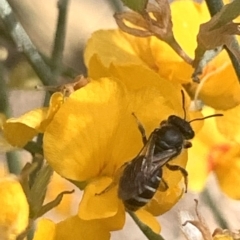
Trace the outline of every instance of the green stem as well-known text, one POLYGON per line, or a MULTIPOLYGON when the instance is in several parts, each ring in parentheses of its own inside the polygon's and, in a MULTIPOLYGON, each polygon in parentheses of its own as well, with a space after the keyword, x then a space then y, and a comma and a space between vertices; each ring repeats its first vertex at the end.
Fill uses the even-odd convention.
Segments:
POLYGON ((67 16, 68 4, 69 0, 59 0, 58 3, 58 8, 59 12, 58 16, 57 27, 56 31, 55 36, 54 46, 52 54, 52 64, 53 78, 56 79, 61 75, 62 71, 62 64, 63 54, 65 39, 66 32, 67 16))
POLYGON ((222 1, 223 0, 206 0, 206 3, 209 10, 211 16, 215 15, 218 11, 219 12, 224 5, 222 1))
MULTIPOLYGON (((5 117, 10 117, 10 111, 8 99, 6 81, 6 72, 2 62, 0 60, 0 112, 4 113, 7 116, 5 117)), ((10 173, 17 174, 21 173, 20 172, 20 164, 17 152, 13 151, 11 152, 7 152, 6 155, 8 168, 10 173)))
POLYGON ((218 223, 218 226, 223 229, 229 229, 229 226, 227 222, 223 216, 222 215, 220 211, 217 206, 216 202, 214 202, 208 189, 206 187, 202 192, 200 196, 207 205, 211 210, 217 223, 218 223))
POLYGON ((1 0, 0 3, 0 17, 4 24, 11 37, 19 51, 22 51, 27 58, 30 63, 44 85, 56 85, 56 81, 52 79, 52 75, 51 70, 48 66, 44 61, 34 45, 25 31, 21 24, 17 20, 15 16, 11 7, 7 1, 8 0, 1 0))
POLYGON ((140 229, 149 240, 164 240, 164 239, 161 235, 154 232, 153 232, 151 228, 144 224, 139 220, 134 212, 130 211, 128 211, 129 214, 140 229))
MULTIPOLYGON (((206 3, 207 5, 211 16, 213 16, 218 12, 219 12, 224 5, 222 0, 206 0, 206 3)), ((235 70, 235 72, 240 82, 240 64, 232 52, 225 46, 224 47, 228 54, 230 59, 231 59, 232 64, 235 70)), ((234 47, 240 49, 237 39, 234 37, 233 37, 234 39, 232 43, 232 44, 236 46, 234 47)))
POLYGON ((19 159, 18 153, 15 151, 10 151, 12 152, 7 152, 6 155, 8 168, 10 173, 16 174, 16 175, 20 174, 21 168, 20 164, 19 159))
POLYGON ((35 142, 33 141, 29 141, 24 147, 25 150, 29 152, 33 155, 35 155, 37 153, 41 155, 43 155, 43 150, 41 146, 35 142))
POLYGON ((123 9, 122 5, 119 0, 107 0, 109 4, 113 9, 113 10, 117 12, 121 12, 123 9))

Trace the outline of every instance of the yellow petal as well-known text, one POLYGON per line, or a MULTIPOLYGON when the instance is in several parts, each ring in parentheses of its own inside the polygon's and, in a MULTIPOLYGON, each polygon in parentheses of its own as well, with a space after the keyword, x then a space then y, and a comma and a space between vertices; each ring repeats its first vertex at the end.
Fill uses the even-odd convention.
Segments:
POLYGON ((169 186, 169 188, 168 190, 163 192, 161 191, 157 191, 154 196, 152 200, 149 202, 145 208, 145 210, 146 210, 155 216, 158 216, 163 214, 171 209, 180 199, 183 196, 184 190, 180 183, 176 184, 174 185, 176 186, 169 186))
POLYGON ((240 129, 239 125, 240 109, 240 105, 237 106, 231 109, 224 111, 218 111, 216 112, 224 114, 224 117, 218 118, 216 119, 217 125, 219 132, 223 134, 227 139, 240 143, 240 129))
POLYGON ((67 219, 56 224, 50 220, 44 219, 40 220, 37 227, 37 231, 35 233, 34 240, 38 240, 42 239, 49 240, 62 240, 71 239, 76 240, 74 239, 89 240, 110 240, 110 233, 108 229, 101 222, 96 220, 94 221, 87 221, 81 220, 78 216, 74 216, 67 219))
POLYGON ((227 229, 221 230, 223 229, 216 229, 213 234, 213 240, 235 240, 239 239, 240 235, 240 232, 238 231, 233 231, 233 232, 227 229))
POLYGON ((3 125, 3 132, 6 139, 12 146, 21 147, 25 146, 27 142, 31 140, 35 136, 39 133, 45 131, 45 129, 52 119, 60 107, 63 101, 63 95, 60 93, 54 93, 51 98, 49 108, 45 108, 37 109, 31 111, 17 118, 11 118, 6 121, 3 125))
POLYGON ((35 136, 38 134, 38 130, 41 124, 42 120, 46 118, 47 111, 47 107, 42 109, 37 109, 29 112, 25 114, 18 118, 14 118, 8 119, 4 125, 3 126, 3 130, 4 136, 11 145, 15 146, 22 147, 35 136))
MULTIPOLYGON (((207 8, 205 4, 198 4, 191 1, 186 0, 184 1, 173 1, 170 6, 171 6, 172 17, 173 25, 173 31, 176 39, 185 52, 191 57, 195 56, 194 55, 194 51, 197 45, 196 38, 200 24, 207 21, 210 18, 208 12, 207 8)), ((167 79, 180 83, 186 83, 191 81, 191 76, 193 71, 192 67, 181 59, 174 51, 170 46, 156 38, 151 38, 150 48, 154 58, 155 58, 155 62, 158 67, 158 71, 159 75, 167 79)))
POLYGON ((104 66, 103 62, 101 60, 99 55, 95 54, 93 54, 93 55, 90 59, 88 65, 88 76, 93 79, 99 79, 105 77, 110 77, 111 75, 111 73, 109 71, 109 67, 104 66))
POLYGON ((177 111, 182 112, 180 93, 175 91, 173 86, 168 90, 174 90, 167 95, 167 88, 159 89, 155 87, 143 89, 130 93, 120 82, 111 80, 106 78, 96 81, 92 81, 85 87, 73 93, 62 106, 56 114, 46 130, 44 138, 44 143, 45 157, 56 171, 61 175, 69 179, 83 181, 100 176, 112 176, 114 173, 124 162, 129 161, 135 157, 142 147, 141 135, 137 127, 136 121, 131 114, 134 112, 146 129, 148 135, 158 126, 161 121, 177 111))
MULTIPOLYGON (((177 184, 178 184, 181 179, 183 179, 183 176, 180 171, 175 171, 169 170, 165 165, 163 168, 163 177, 164 179, 167 183, 169 187, 169 190, 166 191, 171 191, 171 187, 173 187, 177 184)), ((186 150, 183 150, 181 154, 177 157, 169 162, 169 165, 175 165, 183 167, 181 168, 186 168, 188 158, 188 154, 186 150)), ((181 187, 180 187, 181 189, 183 188, 181 187)))
POLYGON ((160 233, 161 229, 161 227, 159 223, 155 217, 153 217, 153 215, 143 209, 141 209, 136 212, 136 216, 138 217, 140 221, 149 227, 156 233, 160 233))
POLYGON ((208 145, 200 139, 199 140, 198 135, 192 142, 193 146, 189 151, 189 156, 187 166, 187 170, 189 174, 188 181, 189 179, 189 189, 193 190, 194 191, 201 191, 205 186, 206 182, 209 172, 208 162, 207 159, 210 148, 210 146, 208 145))
POLYGON ((140 89, 144 87, 149 87, 149 85, 159 87, 161 90, 161 94, 165 97, 170 99, 172 96, 174 100, 174 98, 173 94, 178 90, 180 94, 180 85, 176 84, 173 84, 167 80, 162 78, 155 72, 145 66, 141 66, 133 64, 129 64, 124 66, 114 65, 116 64, 111 64, 109 71, 112 75, 120 80, 129 88, 132 89, 140 89))
POLYGON ((98 195, 97 194, 102 192, 102 191, 108 187, 111 182, 111 178, 102 178, 97 181, 93 181, 93 182, 88 184, 84 191, 84 193, 81 203, 80 201, 79 212, 78 214, 81 219, 86 220, 99 219, 106 218, 114 216, 118 212, 119 200, 117 197, 117 188, 116 186, 111 189, 105 193, 98 195))
POLYGON ((108 230, 114 231, 122 229, 125 223, 125 210, 124 205, 120 202, 119 201, 118 211, 116 215, 115 216, 103 219, 101 219, 102 224, 107 227, 108 230))
POLYGON ((137 56, 135 51, 132 47, 131 43, 125 38, 125 34, 118 30, 112 30, 104 31, 106 30, 101 30, 92 34, 92 36, 87 43, 87 47, 84 53, 84 58, 86 66, 89 66, 89 62, 92 56, 96 54, 101 57, 101 60, 104 66, 109 67, 110 63, 115 62, 121 64, 132 63, 141 65, 145 63, 137 56), (118 49, 118 51, 115 50, 118 49))
MULTIPOLYGON (((71 94, 61 108, 57 113, 47 129, 44 138, 44 143, 45 157, 57 172, 64 177, 75 180, 82 181, 98 176, 103 167, 107 164, 111 156, 113 143, 111 138, 117 127, 122 113, 118 106, 126 106, 126 91, 119 83, 105 79, 99 81, 92 81, 85 87, 71 94)), ((114 166, 111 166, 110 172, 114 171, 114 166)))
POLYGON ((14 176, 10 176, 0 179, 0 191, 1 197, 0 204, 1 208, 0 209, 0 227, 1 237, 8 239, 13 239, 25 230, 28 224, 29 208, 27 200, 25 195, 20 184, 14 176))
POLYGON ((16 150, 18 148, 11 146, 13 145, 9 144, 9 143, 3 136, 3 134, 0 128, 0 153, 4 153, 10 151, 16 150))
POLYGON ((213 238, 213 240, 234 240, 231 236, 227 236, 221 235, 217 234, 219 235, 215 235, 213 238))
POLYGON ((223 110, 229 109, 237 106, 240 102, 240 89, 239 82, 236 75, 235 71, 232 65, 226 52, 224 51, 211 61, 205 69, 200 81, 204 81, 203 86, 199 94, 200 99, 203 99, 205 104, 210 106, 216 109, 223 110), (219 84, 219 80, 225 83, 223 84, 219 84))
POLYGON ((55 114, 59 109, 64 102, 64 97, 62 93, 60 92, 54 92, 56 93, 52 94, 49 104, 49 105, 46 117, 45 118, 41 123, 41 125, 39 129, 40 132, 44 132, 46 128, 49 124, 53 118, 55 114))
POLYGON ((74 217, 69 218, 57 224, 56 229, 56 236, 55 240, 77 239, 86 240, 109 240, 110 238, 110 233, 109 231, 102 222, 97 220, 87 221, 81 220, 78 216, 74 216, 74 217))
POLYGON ((240 198, 240 189, 239 191, 240 178, 239 174, 240 170, 240 144, 235 144, 237 145, 229 146, 228 150, 220 152, 218 156, 214 159, 214 170, 218 179, 219 184, 222 191, 230 197, 239 200, 240 198))
POLYGON ((203 3, 199 3, 189 0, 184 0, 182 1, 175 1, 171 3, 171 10, 173 25, 173 31, 176 38, 178 42, 185 51, 192 57, 195 49, 197 45, 196 39, 199 29, 200 24, 205 22, 210 19, 210 15, 207 6, 203 1, 203 3))
MULTIPOLYGON (((223 135, 220 134, 216 126, 216 121, 217 121, 225 117, 218 117, 214 118, 210 118, 200 122, 204 123, 203 127, 197 132, 195 137, 192 141, 192 147, 188 151, 189 154, 187 166, 187 170, 189 174, 189 189, 196 191, 201 191, 205 186, 206 180, 209 174, 212 169, 211 166, 211 162, 210 155, 213 148, 217 145, 226 143, 226 140, 223 135), (212 133, 210 138, 209 133, 212 133)), ((208 107, 204 107, 203 112, 204 116, 208 116, 215 113, 214 109, 208 107)))
POLYGON ((43 240, 41 239, 49 240, 53 240, 57 239, 55 237, 56 225, 51 220, 47 219, 42 219, 38 222, 37 227, 37 228, 35 232, 33 240, 43 240))

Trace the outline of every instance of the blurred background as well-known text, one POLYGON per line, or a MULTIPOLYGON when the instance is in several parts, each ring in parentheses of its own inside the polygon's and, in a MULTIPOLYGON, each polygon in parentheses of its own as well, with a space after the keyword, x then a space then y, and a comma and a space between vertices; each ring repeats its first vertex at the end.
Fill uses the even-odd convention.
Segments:
MULTIPOLYGON (((15 117, 20 115, 27 111, 43 105, 45 94, 43 91, 37 91, 33 88, 41 83, 23 54, 19 52, 9 36, 9 32, 5 28, 0 20, 0 50, 7 55, 1 63, 1 71, 5 81, 1 83, 0 110, 6 112, 7 117, 15 117)), ((83 51, 87 40, 95 30, 116 28, 117 26, 113 18, 114 12, 122 10, 122 6, 121 2, 116 0, 90 0, 86 1, 78 0, 71 0, 69 3, 66 38, 63 61, 64 65, 72 70, 72 76, 82 74, 86 74, 86 69, 83 62, 83 51)), ((190 214, 195 215, 195 204, 194 199, 199 199, 199 211, 205 219, 212 232, 219 226, 209 204, 214 201, 232 231, 240 228, 240 205, 237 201, 231 200, 224 195, 219 189, 214 176, 210 174, 206 188, 210 194, 211 199, 204 193, 200 193, 188 192, 180 202, 172 209, 167 213, 158 218, 162 227, 162 235, 167 240, 176 239, 185 239, 181 232, 181 224, 179 215, 180 211, 187 210, 190 214)), ((17 1, 13 0, 8 0, 14 11, 14 13, 41 54, 48 58, 51 56, 55 32, 58 13, 57 4, 57 0, 40 1, 26 0, 17 1)), ((65 196, 63 201, 57 209, 50 212, 45 216, 58 221, 63 219, 70 213, 74 214, 78 207, 79 199, 81 192, 76 189, 76 194, 65 196)), ((2 171, 7 171, 7 163, 15 166, 17 172, 30 158, 30 154, 23 150, 0 155, 1 165, 2 171), (15 161, 11 161, 11 159, 18 159, 18 167, 15 161)), ((125 226, 123 230, 112 233, 112 240, 118 240, 123 239, 134 240, 145 239, 145 237, 132 220, 128 217, 125 226)), ((71 190, 74 186, 60 177, 56 175, 49 187, 48 196, 46 201, 53 199, 59 192, 66 189, 71 190)), ((71 77, 57 79, 59 83, 63 83, 71 81, 71 77)), ((200 237, 191 239, 202 239, 200 237)))

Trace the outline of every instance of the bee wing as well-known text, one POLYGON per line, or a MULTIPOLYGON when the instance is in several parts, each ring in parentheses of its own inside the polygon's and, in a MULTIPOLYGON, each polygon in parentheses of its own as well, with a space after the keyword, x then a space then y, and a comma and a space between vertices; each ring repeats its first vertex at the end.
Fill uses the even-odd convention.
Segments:
POLYGON ((120 179, 119 184, 118 194, 119 196, 122 200, 126 200, 138 195, 144 190, 144 185, 146 176, 142 170, 142 166, 146 160, 144 156, 139 156, 139 155, 131 161, 126 167, 120 179))
POLYGON ((178 152, 174 149, 170 149, 161 152, 153 156, 152 157, 152 164, 151 169, 147 168, 147 162, 150 160, 146 158, 146 156, 139 155, 130 162, 128 164, 124 170, 119 182, 119 188, 118 193, 119 197, 123 200, 126 200, 137 196, 142 193, 145 189, 145 187, 147 180, 156 170, 164 165, 174 157, 175 157, 178 152))
POLYGON ((143 147, 137 156, 130 162, 129 162, 124 170, 119 182, 119 188, 118 193, 120 198, 124 200, 134 197, 142 193, 145 189, 146 180, 149 175, 149 173, 148 173, 151 168, 155 146, 155 135, 152 133, 149 138, 147 142, 143 147))
POLYGON ((152 163, 155 164, 159 163, 158 167, 165 165, 168 161, 172 160, 174 157, 178 155, 179 151, 176 150, 178 149, 167 149, 169 150, 165 150, 161 152, 159 152, 153 156, 153 160, 152 163))
POLYGON ((143 147, 139 153, 138 156, 146 156, 151 149, 153 149, 154 151, 155 145, 155 141, 156 135, 153 133, 152 132, 148 139, 146 144, 143 147))

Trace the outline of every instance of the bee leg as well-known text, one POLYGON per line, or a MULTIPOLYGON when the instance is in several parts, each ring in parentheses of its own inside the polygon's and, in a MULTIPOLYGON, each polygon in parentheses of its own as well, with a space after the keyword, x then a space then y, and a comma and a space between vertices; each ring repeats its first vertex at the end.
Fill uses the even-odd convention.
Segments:
POLYGON ((95 196, 101 195, 107 192, 117 185, 119 181, 120 176, 121 178, 122 173, 125 168, 129 163, 130 162, 127 162, 123 164, 117 171, 114 178, 113 179, 113 180, 104 190, 99 193, 96 193, 95 196))
POLYGON ((161 192, 165 192, 169 187, 166 181, 162 178, 160 184, 159 189, 161 192))
POLYGON ((185 193, 187 192, 188 184, 188 172, 183 168, 177 165, 171 165, 167 163, 166 166, 169 170, 174 171, 180 171, 182 174, 184 178, 185 188, 186 186, 185 193))
POLYGON ((142 136, 142 140, 144 145, 147 143, 147 139, 144 127, 141 122, 140 122, 135 114, 136 113, 132 113, 132 114, 135 118, 138 126, 138 128, 142 136))
POLYGON ((116 184, 116 182, 112 182, 112 183, 108 185, 110 186, 107 186, 104 190, 99 193, 95 193, 95 196, 98 196, 103 194, 107 192, 113 188, 116 184))
POLYGON ((192 147, 192 143, 188 141, 185 141, 184 143, 184 147, 185 149, 190 148, 192 147))

